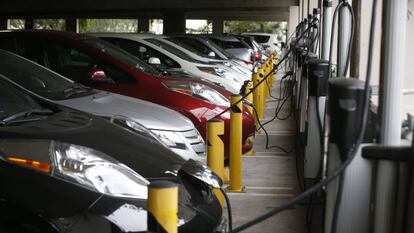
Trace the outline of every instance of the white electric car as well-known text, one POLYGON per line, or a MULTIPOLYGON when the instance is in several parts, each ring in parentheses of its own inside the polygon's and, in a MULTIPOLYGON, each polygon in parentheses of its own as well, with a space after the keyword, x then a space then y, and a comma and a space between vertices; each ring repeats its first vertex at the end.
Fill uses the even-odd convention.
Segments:
POLYGON ((180 69, 191 75, 211 82, 235 94, 239 93, 244 81, 243 77, 238 77, 231 72, 227 66, 214 64, 197 60, 188 55, 169 43, 157 38, 157 36, 152 34, 136 34, 114 33, 94 33, 89 35, 91 35, 99 37, 118 46, 128 52, 160 70, 164 71, 180 69))

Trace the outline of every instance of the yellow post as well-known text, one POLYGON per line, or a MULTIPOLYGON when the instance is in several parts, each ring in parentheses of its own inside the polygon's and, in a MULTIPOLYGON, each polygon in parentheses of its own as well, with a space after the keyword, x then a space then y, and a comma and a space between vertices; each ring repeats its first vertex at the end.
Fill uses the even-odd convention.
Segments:
POLYGON ((258 121, 262 118, 261 114, 262 110, 261 108, 262 106, 261 104, 262 100, 261 92, 261 88, 262 87, 258 86, 259 80, 260 82, 259 72, 257 72, 253 74, 253 86, 256 87, 253 91, 253 104, 257 112, 257 115, 253 113, 254 117, 256 126, 257 131, 258 130, 260 126, 259 127, 258 121), (257 116, 258 116, 259 119, 257 119, 257 116))
MULTIPOLYGON (((253 87, 253 84, 250 80, 246 86, 245 93, 246 94, 250 92, 252 87, 253 87)), ((246 96, 246 100, 251 103, 253 103, 253 93, 251 93, 246 96)), ((247 109, 251 112, 250 113, 254 114, 253 109, 251 106, 247 105, 247 109)))
POLYGON ((148 197, 147 206, 148 210, 147 215, 147 219, 148 233, 158 233, 162 232, 171 233, 178 233, 178 215, 178 187, 175 183, 168 181, 154 181, 149 185, 148 190, 148 197))
POLYGON ((243 106, 241 101, 242 95, 231 95, 231 102, 232 108, 231 106, 230 121, 230 185, 228 191, 231 192, 244 192, 245 188, 242 185, 242 108, 243 106))
MULTIPOLYGON (((258 110, 260 120, 264 118, 264 111, 266 100, 264 92, 265 92, 265 89, 267 89, 265 81, 263 81, 258 87, 260 94, 260 100, 259 105, 260 103, 260 107, 258 110)), ((258 71, 259 83, 264 77, 264 70, 260 68, 259 67, 258 71)))
MULTIPOLYGON (((224 178, 224 143, 222 139, 224 135, 224 123, 221 119, 214 118, 207 121, 207 166, 214 172, 223 180, 224 178)), ((216 195, 222 206, 224 206, 224 197, 220 190, 214 189, 213 191, 216 195)))

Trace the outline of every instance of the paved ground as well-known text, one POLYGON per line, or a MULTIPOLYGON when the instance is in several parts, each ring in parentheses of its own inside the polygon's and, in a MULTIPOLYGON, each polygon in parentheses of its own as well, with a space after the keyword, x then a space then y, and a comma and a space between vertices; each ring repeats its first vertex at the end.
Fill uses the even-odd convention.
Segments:
MULTIPOLYGON (((232 204, 233 218, 233 228, 234 228, 280 205, 296 195, 300 192, 297 175, 295 156, 294 152, 290 153, 285 153, 278 149, 274 148, 266 151, 265 142, 265 133, 261 132, 255 137, 254 146, 255 155, 251 156, 243 156, 243 183, 247 189, 247 193, 228 193, 232 204)), ((251 233, 306 233, 306 205, 302 205, 291 209, 284 212, 242 232, 251 233)), ((291 151, 294 146, 295 134, 295 124, 291 116, 288 120, 276 120, 266 125, 265 127, 269 134, 269 146, 275 145, 283 147, 286 150, 291 151)), ((266 108, 264 122, 271 118, 274 114, 277 103, 269 98, 266 108)), ((273 96, 278 96, 278 83, 276 80, 272 92, 273 96)), ((284 116, 290 112, 290 108, 287 103, 280 116, 284 116)))

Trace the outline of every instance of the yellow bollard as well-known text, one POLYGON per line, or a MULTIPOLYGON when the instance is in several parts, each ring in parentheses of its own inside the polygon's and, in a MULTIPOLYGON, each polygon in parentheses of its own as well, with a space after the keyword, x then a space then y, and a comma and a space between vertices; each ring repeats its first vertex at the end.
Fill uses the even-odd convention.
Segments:
MULTIPOLYGON (((245 90, 245 94, 246 94, 250 92, 252 87, 253 87, 253 84, 250 80, 247 85, 245 90)), ((251 103, 253 103, 253 93, 251 93, 246 96, 246 100, 251 103)), ((252 115, 254 114, 253 109, 251 106, 247 105, 247 108, 252 115)))
POLYGON ((241 101, 242 95, 231 95, 231 102, 232 108, 231 106, 230 121, 230 185, 228 189, 229 192, 244 192, 246 188, 242 186, 242 108, 243 106, 241 101), (234 104, 239 101, 240 103, 234 104))
MULTIPOLYGON (((267 89, 266 84, 264 80, 259 86, 258 88, 260 93, 260 103, 259 101, 260 106, 258 110, 260 119, 262 119, 264 118, 264 114, 265 104, 266 103, 265 94, 264 94, 266 87, 267 89)), ((264 73, 263 69, 258 68, 260 69, 258 69, 259 79, 259 83, 264 77, 264 73)))
POLYGON ((259 73, 260 72, 257 72, 253 74, 253 86, 257 87, 253 90, 253 104, 257 112, 257 114, 253 114, 255 121, 257 131, 258 130, 260 126, 259 127, 258 121, 263 117, 261 114, 262 111, 261 106, 261 100, 262 98, 260 89, 262 88, 259 86, 257 86, 260 80, 259 73), (257 115, 258 117, 260 119, 257 119, 257 115))
MULTIPOLYGON (((223 180, 224 178, 224 143, 222 139, 224 135, 224 123, 221 119, 214 118, 207 121, 207 166, 214 172, 223 180)), ((222 206, 224 206, 224 197, 220 190, 214 189, 213 191, 216 195, 222 206)))
POLYGON ((148 190, 148 195, 147 208, 148 206, 147 219, 148 233, 158 233, 162 232, 171 233, 178 233, 178 215, 178 187, 175 183, 168 181, 154 181, 149 185, 148 190))

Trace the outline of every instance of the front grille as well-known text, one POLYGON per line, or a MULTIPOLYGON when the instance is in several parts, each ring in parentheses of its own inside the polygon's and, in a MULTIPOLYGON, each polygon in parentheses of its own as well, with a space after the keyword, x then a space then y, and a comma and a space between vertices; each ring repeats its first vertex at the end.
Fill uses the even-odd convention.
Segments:
POLYGON ((189 141, 192 148, 198 155, 205 155, 205 146, 204 141, 198 131, 194 128, 194 129, 187 131, 181 132, 184 137, 189 141))

